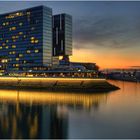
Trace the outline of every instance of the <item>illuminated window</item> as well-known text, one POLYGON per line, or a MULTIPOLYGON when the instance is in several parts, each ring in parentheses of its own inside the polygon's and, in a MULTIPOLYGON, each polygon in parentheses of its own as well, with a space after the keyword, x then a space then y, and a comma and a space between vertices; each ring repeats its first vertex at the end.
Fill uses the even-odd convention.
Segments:
POLYGON ((7 46, 4 48, 8 49, 10 47, 7 46))
POLYGON ((0 46, 0 49, 2 49, 2 46, 0 46))
POLYGON ((12 27, 12 30, 16 30, 16 27, 12 27))
POLYGON ((13 51, 11 52, 8 53, 10 54, 15 54, 17 52, 13 51))
POLYGON ((10 54, 15 54, 17 52, 13 51, 11 52, 8 53, 10 54))
POLYGON ((35 39, 35 43, 38 43, 40 41, 36 40, 35 39))
POLYGON ((1 62, 3 63, 7 63, 9 61, 6 59, 2 59, 1 62))
POLYGON ((5 46, 7 44, 3 43, 2 42, 2 46, 5 46))
POLYGON ((21 13, 16 13, 17 16, 21 15, 19 14, 21 13))
POLYGON ((22 35, 23 33, 24 32, 19 32, 19 35, 22 35))
POLYGON ((6 22, 6 25, 9 25, 9 22, 6 22))
POLYGON ((5 24, 7 23, 3 23, 3 26, 7 25, 5 24))
POLYGON ((10 40, 6 40, 6 43, 10 42, 8 41, 10 40))
POLYGON ((31 40, 31 43, 34 43, 34 40, 31 40))
POLYGON ((10 14, 4 18, 8 19, 11 19, 19 16, 23 16, 23 13, 21 12, 17 12, 17 13, 10 14))
POLYGON ((23 54, 19 54, 19 57, 23 57, 23 54))
POLYGON ((19 67, 19 64, 14 65, 17 67, 19 67))
POLYGON ((34 40, 35 38, 36 37, 31 37, 31 40, 34 40))
POLYGON ((15 36, 16 39, 20 38, 18 37, 20 36, 15 36))
POLYGON ((29 50, 27 50, 28 55, 30 53, 32 52, 29 50))
POLYGON ((38 43, 39 42, 37 38, 36 40, 35 37, 31 37, 30 40, 31 38, 31 43, 38 43))
POLYGON ((16 30, 16 27, 12 27, 8 29, 11 30, 9 31, 16 30))
POLYGON ((19 26, 22 26, 24 24, 21 22, 20 21, 19 26))
POLYGON ((16 48, 16 45, 12 45, 12 48, 16 48))
POLYGON ((16 58, 16 61, 19 61, 19 58, 16 58))
POLYGON ((32 13, 28 12, 27 11, 27 15, 30 15, 32 13))
POLYGON ((39 51, 40 50, 35 50, 35 53, 38 53, 39 51))
POLYGON ((13 36, 12 35, 12 39, 15 39, 17 37, 13 36))

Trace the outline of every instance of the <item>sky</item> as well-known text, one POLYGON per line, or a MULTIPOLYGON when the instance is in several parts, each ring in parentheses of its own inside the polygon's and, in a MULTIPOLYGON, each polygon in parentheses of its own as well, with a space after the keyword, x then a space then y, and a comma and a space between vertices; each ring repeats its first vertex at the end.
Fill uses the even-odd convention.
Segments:
POLYGON ((115 2, 111 1, 48 1, 19 1, 21 2, 15 1, 4 1, 0 1, 0 14, 13 11, 31 7, 40 5, 44 5, 49 7, 53 9, 53 14, 66 13, 72 15, 73 19, 73 56, 70 57, 71 61, 88 62, 92 62, 97 64, 101 68, 126 68, 132 66, 140 66, 140 1, 135 2, 131 1, 126 2, 120 1, 115 2))

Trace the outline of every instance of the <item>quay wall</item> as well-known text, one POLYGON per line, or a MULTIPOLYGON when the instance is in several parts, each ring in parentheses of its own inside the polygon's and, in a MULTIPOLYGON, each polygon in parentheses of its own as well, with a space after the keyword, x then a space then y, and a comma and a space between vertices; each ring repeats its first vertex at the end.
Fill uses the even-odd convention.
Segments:
POLYGON ((112 85, 105 80, 107 79, 101 79, 83 78, 52 78, 34 77, 0 77, 0 88, 19 88, 40 89, 44 89, 58 91, 84 91, 88 92, 99 91, 106 91, 115 90, 119 88, 113 85, 112 85))

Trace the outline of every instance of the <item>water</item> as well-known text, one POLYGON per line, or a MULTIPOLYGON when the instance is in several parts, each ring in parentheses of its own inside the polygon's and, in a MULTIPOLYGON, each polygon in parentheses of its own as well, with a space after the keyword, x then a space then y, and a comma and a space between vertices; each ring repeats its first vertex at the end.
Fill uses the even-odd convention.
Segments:
POLYGON ((122 89, 108 93, 90 94, 62 93, 52 93, 41 91, 27 91, 5 90, 0 90, 0 138, 140 138, 140 83, 136 83, 116 81, 109 81, 112 83, 120 87, 122 89))

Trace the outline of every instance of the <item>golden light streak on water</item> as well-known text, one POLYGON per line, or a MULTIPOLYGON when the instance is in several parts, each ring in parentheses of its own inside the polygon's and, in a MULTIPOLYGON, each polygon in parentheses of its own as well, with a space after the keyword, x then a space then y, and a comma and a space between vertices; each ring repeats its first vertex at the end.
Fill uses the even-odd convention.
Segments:
POLYGON ((24 103, 35 104, 33 103, 42 104, 53 104, 57 103, 64 104, 70 104, 74 105, 78 104, 82 105, 86 107, 89 107, 95 103, 97 103, 101 101, 102 100, 106 102, 107 96, 107 94, 81 94, 71 93, 73 94, 67 93, 58 93, 48 92, 34 91, 30 92, 26 91, 8 90, 0 90, 0 101, 5 102, 11 102, 18 103, 16 102, 24 103))

